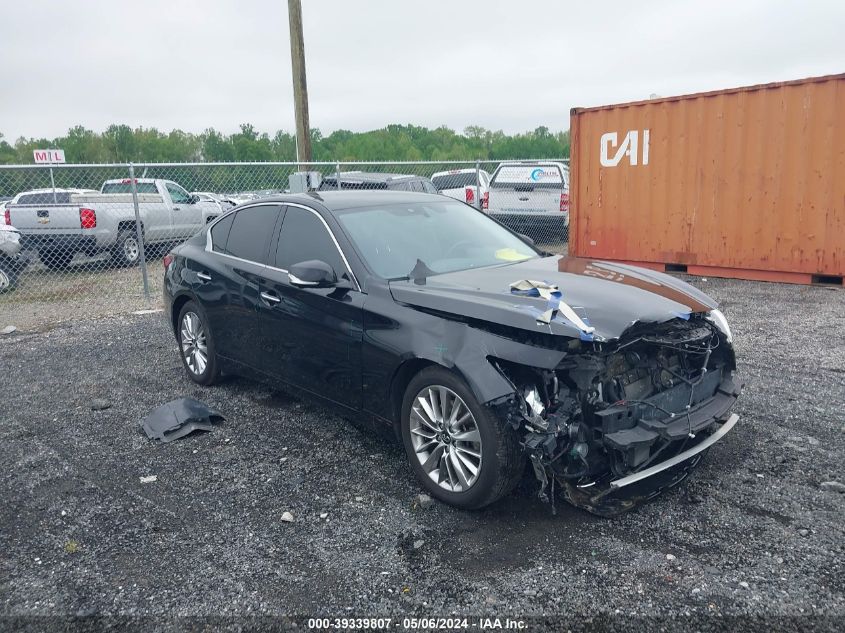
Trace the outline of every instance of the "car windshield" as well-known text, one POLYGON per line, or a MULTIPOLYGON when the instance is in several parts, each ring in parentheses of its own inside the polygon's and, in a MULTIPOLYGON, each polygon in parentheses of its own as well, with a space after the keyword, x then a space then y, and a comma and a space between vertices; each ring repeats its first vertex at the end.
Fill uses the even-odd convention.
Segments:
POLYGON ((539 253, 518 237, 482 213, 461 202, 431 202, 383 205, 340 210, 335 212, 341 225, 365 261, 376 274, 388 280, 408 277, 419 261, 436 274, 513 262, 539 257, 539 253))
POLYGON ((432 176, 432 182, 438 190, 455 189, 476 185, 476 171, 467 172, 438 175, 432 176))

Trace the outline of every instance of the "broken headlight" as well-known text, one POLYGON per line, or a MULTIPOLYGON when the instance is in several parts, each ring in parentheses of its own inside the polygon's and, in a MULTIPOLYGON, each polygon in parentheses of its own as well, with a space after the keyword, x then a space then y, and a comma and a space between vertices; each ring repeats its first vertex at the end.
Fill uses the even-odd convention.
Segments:
POLYGON ((725 336, 728 343, 732 343, 732 332, 725 316, 720 310, 714 309, 707 314, 707 320, 714 324, 725 336))

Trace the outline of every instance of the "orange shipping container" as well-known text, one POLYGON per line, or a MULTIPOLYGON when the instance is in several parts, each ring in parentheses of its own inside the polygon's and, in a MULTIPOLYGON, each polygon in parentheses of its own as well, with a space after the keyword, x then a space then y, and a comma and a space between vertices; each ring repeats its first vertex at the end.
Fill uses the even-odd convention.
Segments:
POLYGON ((658 269, 707 275, 799 282, 824 281, 841 284, 845 269, 845 74, 593 108, 576 108, 571 111, 572 156, 571 169, 571 255, 630 262, 658 269))

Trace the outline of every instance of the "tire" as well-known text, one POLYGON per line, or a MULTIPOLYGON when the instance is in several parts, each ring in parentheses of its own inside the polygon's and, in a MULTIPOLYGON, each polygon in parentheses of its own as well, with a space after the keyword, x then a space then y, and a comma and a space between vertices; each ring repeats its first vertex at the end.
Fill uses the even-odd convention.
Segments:
POLYGON ((67 270, 75 254, 75 252, 63 250, 45 250, 39 251, 39 256, 43 264, 52 271, 58 272, 67 270))
POLYGON ((427 367, 410 381, 403 400, 400 423, 402 439, 412 470, 429 493, 444 502, 462 509, 478 509, 490 504, 509 493, 519 481, 524 471, 525 459, 514 430, 500 421, 493 412, 479 404, 467 385, 458 376, 442 367, 427 367), (432 389, 438 405, 445 393, 447 415, 440 418, 452 418, 451 410, 459 401, 457 417, 459 423, 469 411, 471 419, 435 434, 431 428, 432 419, 417 398, 423 397, 431 410, 431 394, 432 389), (475 474, 469 466, 475 466, 475 474))
POLYGON ((17 287, 18 277, 19 271, 12 261, 0 254, 0 294, 12 291, 17 287))
POLYGON ((119 232, 117 240, 112 250, 112 261, 119 266, 126 267, 138 265, 140 261, 140 247, 135 229, 124 229, 119 232))
POLYGON ((215 383, 220 375, 219 365, 216 355, 213 336, 208 324, 208 320, 202 307, 194 301, 188 301, 181 309, 178 317, 176 335, 179 346, 180 357, 189 379, 198 384, 207 386, 215 383), (189 321, 195 323, 197 327, 190 326, 189 321), (204 367, 202 362, 204 353, 204 367), (205 347, 203 351, 203 341, 205 347))

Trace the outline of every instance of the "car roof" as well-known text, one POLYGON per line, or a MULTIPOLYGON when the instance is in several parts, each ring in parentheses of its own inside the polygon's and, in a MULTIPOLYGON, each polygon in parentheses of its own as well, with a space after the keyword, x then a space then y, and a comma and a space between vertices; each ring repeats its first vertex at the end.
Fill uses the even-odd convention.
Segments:
MULTIPOLYGON (((477 169, 473 168, 464 168, 460 169, 457 169, 433 173, 430 178, 434 178, 440 176, 444 176, 451 175, 469 173, 475 173, 477 169)), ((479 169, 479 171, 486 171, 483 169, 479 169)))
MULTIPOLYGON (((161 179, 141 177, 136 177, 135 179, 136 183, 153 183, 159 180, 163 180, 169 182, 173 182, 166 179, 161 179)), ((109 179, 105 181, 104 180, 104 184, 121 183, 122 184, 131 182, 131 178, 125 178, 109 179)))
MULTIPOLYGON (((356 171, 341 172, 341 181, 345 180, 365 182, 388 182, 401 179, 420 178, 424 177, 409 174, 387 173, 356 171)), ((336 181, 336 173, 331 173, 323 177, 323 180, 327 180, 336 181)))
POLYGON ((276 195, 249 202, 248 205, 274 203, 296 203, 311 206, 320 205, 330 211, 359 207, 409 203, 430 202, 455 202, 454 199, 441 195, 415 192, 384 190, 343 190, 341 191, 324 191, 295 194, 276 195))
POLYGON ((515 160, 511 161, 502 161, 498 167, 506 166, 510 167, 515 166, 532 166, 555 165, 564 167, 568 169, 568 164, 562 161, 548 160, 540 160, 524 161, 515 160))
POLYGON ((55 189, 51 188, 44 188, 28 190, 20 192, 16 194, 17 196, 29 194, 50 193, 55 190, 57 192, 70 192, 85 191, 84 189, 72 188, 68 188, 56 187, 55 189))
POLYGON ((66 188, 56 187, 55 189, 51 188, 33 189, 20 192, 14 196, 11 200, 16 200, 25 195, 40 194, 49 194, 54 191, 58 193, 85 193, 90 192, 99 193, 95 190, 72 188, 66 188))

